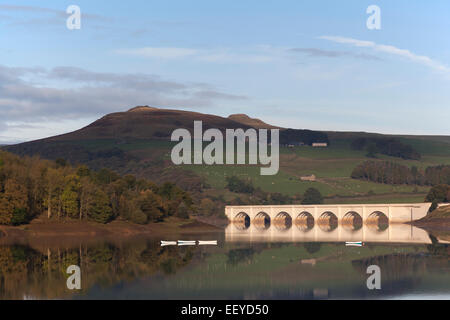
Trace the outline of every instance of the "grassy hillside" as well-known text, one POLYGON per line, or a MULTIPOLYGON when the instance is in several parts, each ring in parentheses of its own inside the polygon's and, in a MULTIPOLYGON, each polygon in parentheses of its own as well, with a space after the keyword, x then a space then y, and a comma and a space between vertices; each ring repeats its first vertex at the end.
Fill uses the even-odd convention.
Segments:
POLYGON ((438 208, 429 214, 429 215, 425 218, 429 220, 432 219, 439 219, 450 218, 450 205, 446 205, 448 206, 443 206, 438 208))
MULTIPOLYGON (((355 166, 367 160, 364 152, 352 150, 350 146, 351 140, 340 139, 332 140, 329 148, 319 149, 310 147, 286 148, 280 148, 280 172, 275 176, 260 176, 259 166, 207 166, 185 165, 178 167, 171 164, 170 157, 170 151, 173 143, 167 141, 130 139, 126 142, 120 142, 110 139, 92 139, 90 140, 77 140, 58 142, 37 143, 27 146, 22 152, 27 153, 53 152, 53 158, 70 156, 76 162, 86 162, 95 168, 105 166, 110 167, 122 173, 134 173, 151 179, 155 177, 154 169, 158 169, 158 175, 181 169, 192 172, 212 187, 220 192, 224 189, 227 176, 235 175, 239 177, 251 179, 255 186, 269 192, 279 192, 290 195, 304 192, 308 187, 315 187, 326 197, 346 196, 365 197, 379 195, 373 198, 379 201, 391 200, 396 201, 422 200, 429 187, 399 186, 392 186, 351 179, 350 174, 355 166), (120 149, 123 153, 116 156, 104 157, 94 155, 113 149, 120 149), (306 182, 300 181, 300 176, 314 174, 318 177, 316 182, 306 182), (73 150, 73 155, 69 152, 66 150, 73 150)), ((426 149, 421 149, 423 156, 420 161, 404 160, 380 155, 380 159, 386 159, 408 165, 423 168, 433 165, 444 164, 450 164, 450 158, 447 154, 450 148, 447 144, 443 146, 441 142, 428 142, 426 149)))
POLYGON ((168 110, 139 107, 124 113, 117 113, 106 116, 87 127, 72 133, 48 139, 5 147, 9 151, 23 155, 32 155, 37 154, 50 159, 65 158, 74 163, 85 163, 94 168, 108 167, 122 174, 132 173, 159 182, 170 180, 175 181, 182 186, 216 196, 225 196, 226 200, 236 196, 225 190, 226 178, 234 175, 252 182, 254 186, 268 192, 277 192, 288 195, 301 194, 311 186, 317 189, 327 198, 326 202, 401 202, 422 201, 429 188, 424 186, 400 185, 395 186, 351 179, 352 169, 367 160, 366 151, 353 150, 350 145, 354 139, 362 137, 393 137, 414 148, 421 154, 421 160, 406 160, 377 154, 378 159, 391 161, 411 167, 416 165, 419 169, 442 164, 450 164, 450 138, 441 136, 388 136, 358 132, 327 132, 330 142, 329 148, 315 148, 307 146, 291 148, 280 147, 280 170, 276 176, 261 176, 259 166, 209 166, 183 165, 178 167, 173 165, 170 159, 170 152, 173 145, 167 137, 174 128, 181 127, 192 128, 194 120, 204 120, 204 129, 209 127, 226 128, 247 127, 237 121, 253 121, 264 122, 239 115, 230 118, 234 120, 215 116, 184 111, 168 110), (317 176, 316 182, 305 182, 300 180, 301 176, 312 174, 317 176))

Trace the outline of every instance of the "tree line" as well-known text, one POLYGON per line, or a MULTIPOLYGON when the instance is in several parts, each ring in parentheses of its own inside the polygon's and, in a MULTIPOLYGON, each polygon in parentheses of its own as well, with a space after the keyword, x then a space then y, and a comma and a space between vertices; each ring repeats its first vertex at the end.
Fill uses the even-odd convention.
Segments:
POLYGON ((402 184, 415 185, 428 185, 432 186, 440 184, 450 184, 450 165, 443 165, 428 167, 424 170, 422 170, 414 166, 410 167, 389 161, 365 161, 364 163, 360 164, 352 171, 351 176, 353 179, 357 179, 380 183, 396 185, 402 184))
MULTIPOLYGON (((310 188, 306 190, 303 194, 297 194, 292 196, 286 195, 279 193, 275 193, 267 192, 262 190, 258 187, 254 187, 251 181, 246 181, 239 178, 235 176, 231 176, 226 178, 226 188, 232 192, 237 193, 250 194, 252 197, 257 199, 258 203, 264 205, 273 204, 284 205, 296 203, 300 202, 303 204, 319 204, 323 203, 324 199, 320 192, 314 188, 310 188)), ((236 203, 238 205, 245 203, 236 203)))
POLYGON ((105 169, 94 171, 83 165, 77 166, 71 166, 61 159, 55 161, 43 160, 37 157, 20 157, 0 150, 0 224, 9 225, 18 225, 26 223, 44 212, 49 219, 64 218, 95 221, 101 223, 107 223, 119 218, 141 224, 162 221, 167 217, 172 216, 188 218, 193 209, 193 202, 190 195, 172 183, 166 183, 159 185, 144 179, 138 179, 132 175, 121 176, 111 170, 105 169))
POLYGON ((280 130, 279 141, 280 145, 297 144, 302 143, 306 145, 311 145, 318 142, 329 143, 329 139, 327 134, 323 132, 308 130, 292 129, 280 130))
POLYGON ((352 141, 351 148, 355 150, 363 150, 367 151, 367 157, 376 158, 377 153, 400 158, 405 159, 415 160, 419 160, 421 157, 420 153, 411 146, 403 143, 395 139, 391 138, 371 138, 361 137, 363 138, 358 138, 352 141))
POLYGON ((321 193, 315 188, 310 188, 302 194, 287 195, 277 192, 268 192, 264 191, 260 188, 253 185, 252 181, 248 179, 244 180, 236 176, 230 176, 226 178, 226 183, 225 188, 237 195, 232 200, 226 200, 224 194, 216 196, 209 194, 204 194, 199 202, 198 209, 198 213, 199 213, 205 216, 220 216, 225 217, 224 213, 226 205, 249 205, 257 203, 263 205, 285 205, 298 203, 307 204, 320 204, 324 202, 324 199, 321 193))

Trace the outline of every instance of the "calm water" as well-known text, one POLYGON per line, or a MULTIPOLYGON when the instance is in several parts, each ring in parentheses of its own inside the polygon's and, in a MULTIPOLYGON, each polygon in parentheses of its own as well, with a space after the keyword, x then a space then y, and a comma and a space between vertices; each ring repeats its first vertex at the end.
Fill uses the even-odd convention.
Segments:
POLYGON ((364 227, 354 230, 340 226, 332 230, 307 230, 293 227, 289 230, 243 228, 237 225, 230 225, 223 233, 184 237, 183 240, 218 240, 218 246, 175 246, 161 247, 159 240, 175 240, 179 238, 168 236, 163 239, 137 239, 125 241, 100 241, 92 243, 77 242, 72 240, 70 244, 41 243, 32 245, 20 244, 0 245, 0 299, 222 299, 304 299, 369 298, 397 299, 450 298, 450 269, 449 258, 450 248, 445 240, 416 228, 392 225, 387 228, 364 227), (77 293, 66 288, 66 267, 76 264, 82 267, 82 290, 77 293), (367 290, 367 266, 374 264, 380 266, 382 290, 367 290), (368 243, 361 247, 347 247, 344 242, 364 240, 368 243))

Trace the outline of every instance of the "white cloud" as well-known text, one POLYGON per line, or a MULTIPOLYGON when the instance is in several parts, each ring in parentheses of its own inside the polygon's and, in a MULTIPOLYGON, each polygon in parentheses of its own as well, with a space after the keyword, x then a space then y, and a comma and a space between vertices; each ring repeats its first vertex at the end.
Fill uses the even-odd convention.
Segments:
POLYGON ((391 45, 378 44, 374 42, 355 39, 337 36, 322 36, 318 38, 330 41, 343 44, 347 44, 356 47, 361 47, 370 48, 377 51, 398 56, 405 58, 413 62, 421 64, 429 67, 435 70, 446 73, 450 73, 450 67, 447 66, 426 56, 416 54, 406 49, 401 49, 391 45))
POLYGON ((44 133, 43 128, 36 128, 35 124, 48 123, 46 134, 51 135, 62 131, 53 130, 54 123, 72 121, 70 128, 76 127, 80 119, 91 119, 108 113, 123 110, 138 105, 148 105, 172 108, 177 107, 195 109, 214 106, 216 102, 244 100, 248 97, 217 91, 213 86, 203 83, 182 83, 164 80, 155 75, 141 74, 101 73, 73 67, 56 67, 50 70, 43 68, 28 68, 8 67, 0 65, 0 108, 1 112, 0 125, 0 142, 17 140, 21 138, 34 139, 43 137, 44 133), (53 86, 47 81, 67 84, 67 86, 53 86), (33 81, 28 80, 33 77, 33 81))
POLYGON ((361 40, 336 36, 321 36, 320 39, 328 40, 339 43, 346 44, 350 44, 359 47, 372 47, 376 44, 374 42, 361 40))

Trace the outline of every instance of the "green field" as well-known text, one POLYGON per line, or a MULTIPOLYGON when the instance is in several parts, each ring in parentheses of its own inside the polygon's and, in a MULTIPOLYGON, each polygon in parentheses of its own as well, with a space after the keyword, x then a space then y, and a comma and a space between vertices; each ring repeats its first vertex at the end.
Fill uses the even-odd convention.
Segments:
MULTIPOLYGON (((350 146, 353 137, 341 137, 336 133, 328 148, 314 148, 309 146, 290 148, 280 147, 280 169, 278 174, 274 176, 260 176, 260 167, 255 165, 181 165, 182 169, 191 171, 204 178, 209 185, 219 193, 224 193, 227 177, 235 176, 252 182, 254 186, 268 192, 277 192, 288 195, 303 194, 308 188, 313 187, 317 189, 325 196, 336 202, 358 202, 363 200, 367 202, 411 202, 422 201, 429 188, 425 186, 398 185, 394 186, 352 179, 350 177, 352 170, 359 164, 368 160, 364 151, 352 150, 350 146), (312 174, 316 175, 317 179, 313 182, 301 181, 299 177, 312 174)), ((73 143, 81 144, 86 148, 92 150, 106 149, 114 147, 119 148, 142 159, 151 159, 158 158, 170 163, 170 151, 173 143, 164 141, 135 140, 117 144, 114 140, 93 140, 73 143)), ((377 155, 379 159, 391 161, 412 167, 424 168, 441 164, 450 164, 450 144, 439 140, 401 137, 402 142, 412 145, 422 154, 421 161, 407 160, 381 155, 377 155)))
MULTIPOLYGON (((331 198, 335 201, 351 203, 363 200, 367 202, 419 202, 423 200, 430 187, 424 186, 398 185, 388 185, 352 179, 350 177, 352 170, 359 164, 368 160, 364 151, 355 151, 350 148, 351 139, 335 139, 328 148, 299 147, 293 148, 280 148, 280 169, 278 174, 274 176, 261 176, 259 166, 236 166, 226 165, 202 166, 188 165, 183 167, 205 178, 212 187, 223 191, 226 184, 226 177, 234 175, 246 180, 252 181, 255 187, 259 187, 264 191, 281 193, 290 195, 303 193, 306 189, 313 187, 317 189, 326 197, 331 198), (315 174, 317 178, 315 182, 300 181, 300 176, 315 174)), ((421 152, 423 158, 419 161, 406 160, 381 155, 377 158, 391 161, 412 167, 424 168, 442 164, 450 164, 450 144, 439 141, 434 141, 402 138, 402 142, 411 144, 421 152)))
MULTIPOLYGON (((389 185, 351 179, 351 173, 356 166, 370 159, 366 157, 366 151, 353 150, 350 146, 353 140, 357 137, 370 135, 362 133, 341 133, 335 132, 329 133, 330 145, 326 148, 316 148, 305 146, 292 148, 280 147, 280 168, 278 174, 273 176, 260 176, 260 167, 255 165, 188 165, 176 166, 172 164, 170 157, 171 147, 176 144, 167 140, 123 139, 103 139, 56 141, 54 146, 47 146, 51 151, 58 150, 57 146, 62 144, 80 147, 88 153, 94 153, 104 150, 119 149, 133 158, 125 162, 96 159, 93 161, 104 161, 105 165, 124 173, 132 173, 152 179, 155 172, 164 173, 172 169, 180 169, 187 170, 202 178, 213 189, 206 192, 215 195, 230 195, 225 189, 227 177, 236 176, 245 180, 251 181, 253 185, 267 192, 277 192, 287 195, 303 194, 308 188, 313 187, 320 191, 327 201, 344 202, 411 202, 422 201, 430 187, 406 185, 389 185), (301 176, 316 175, 316 182, 301 181, 301 176)), ((378 154, 378 159, 390 161, 411 167, 415 166, 422 170, 429 166, 434 166, 443 164, 450 165, 450 141, 447 137, 415 136, 398 136, 400 141, 413 147, 422 154, 421 160, 405 160, 378 154)))

